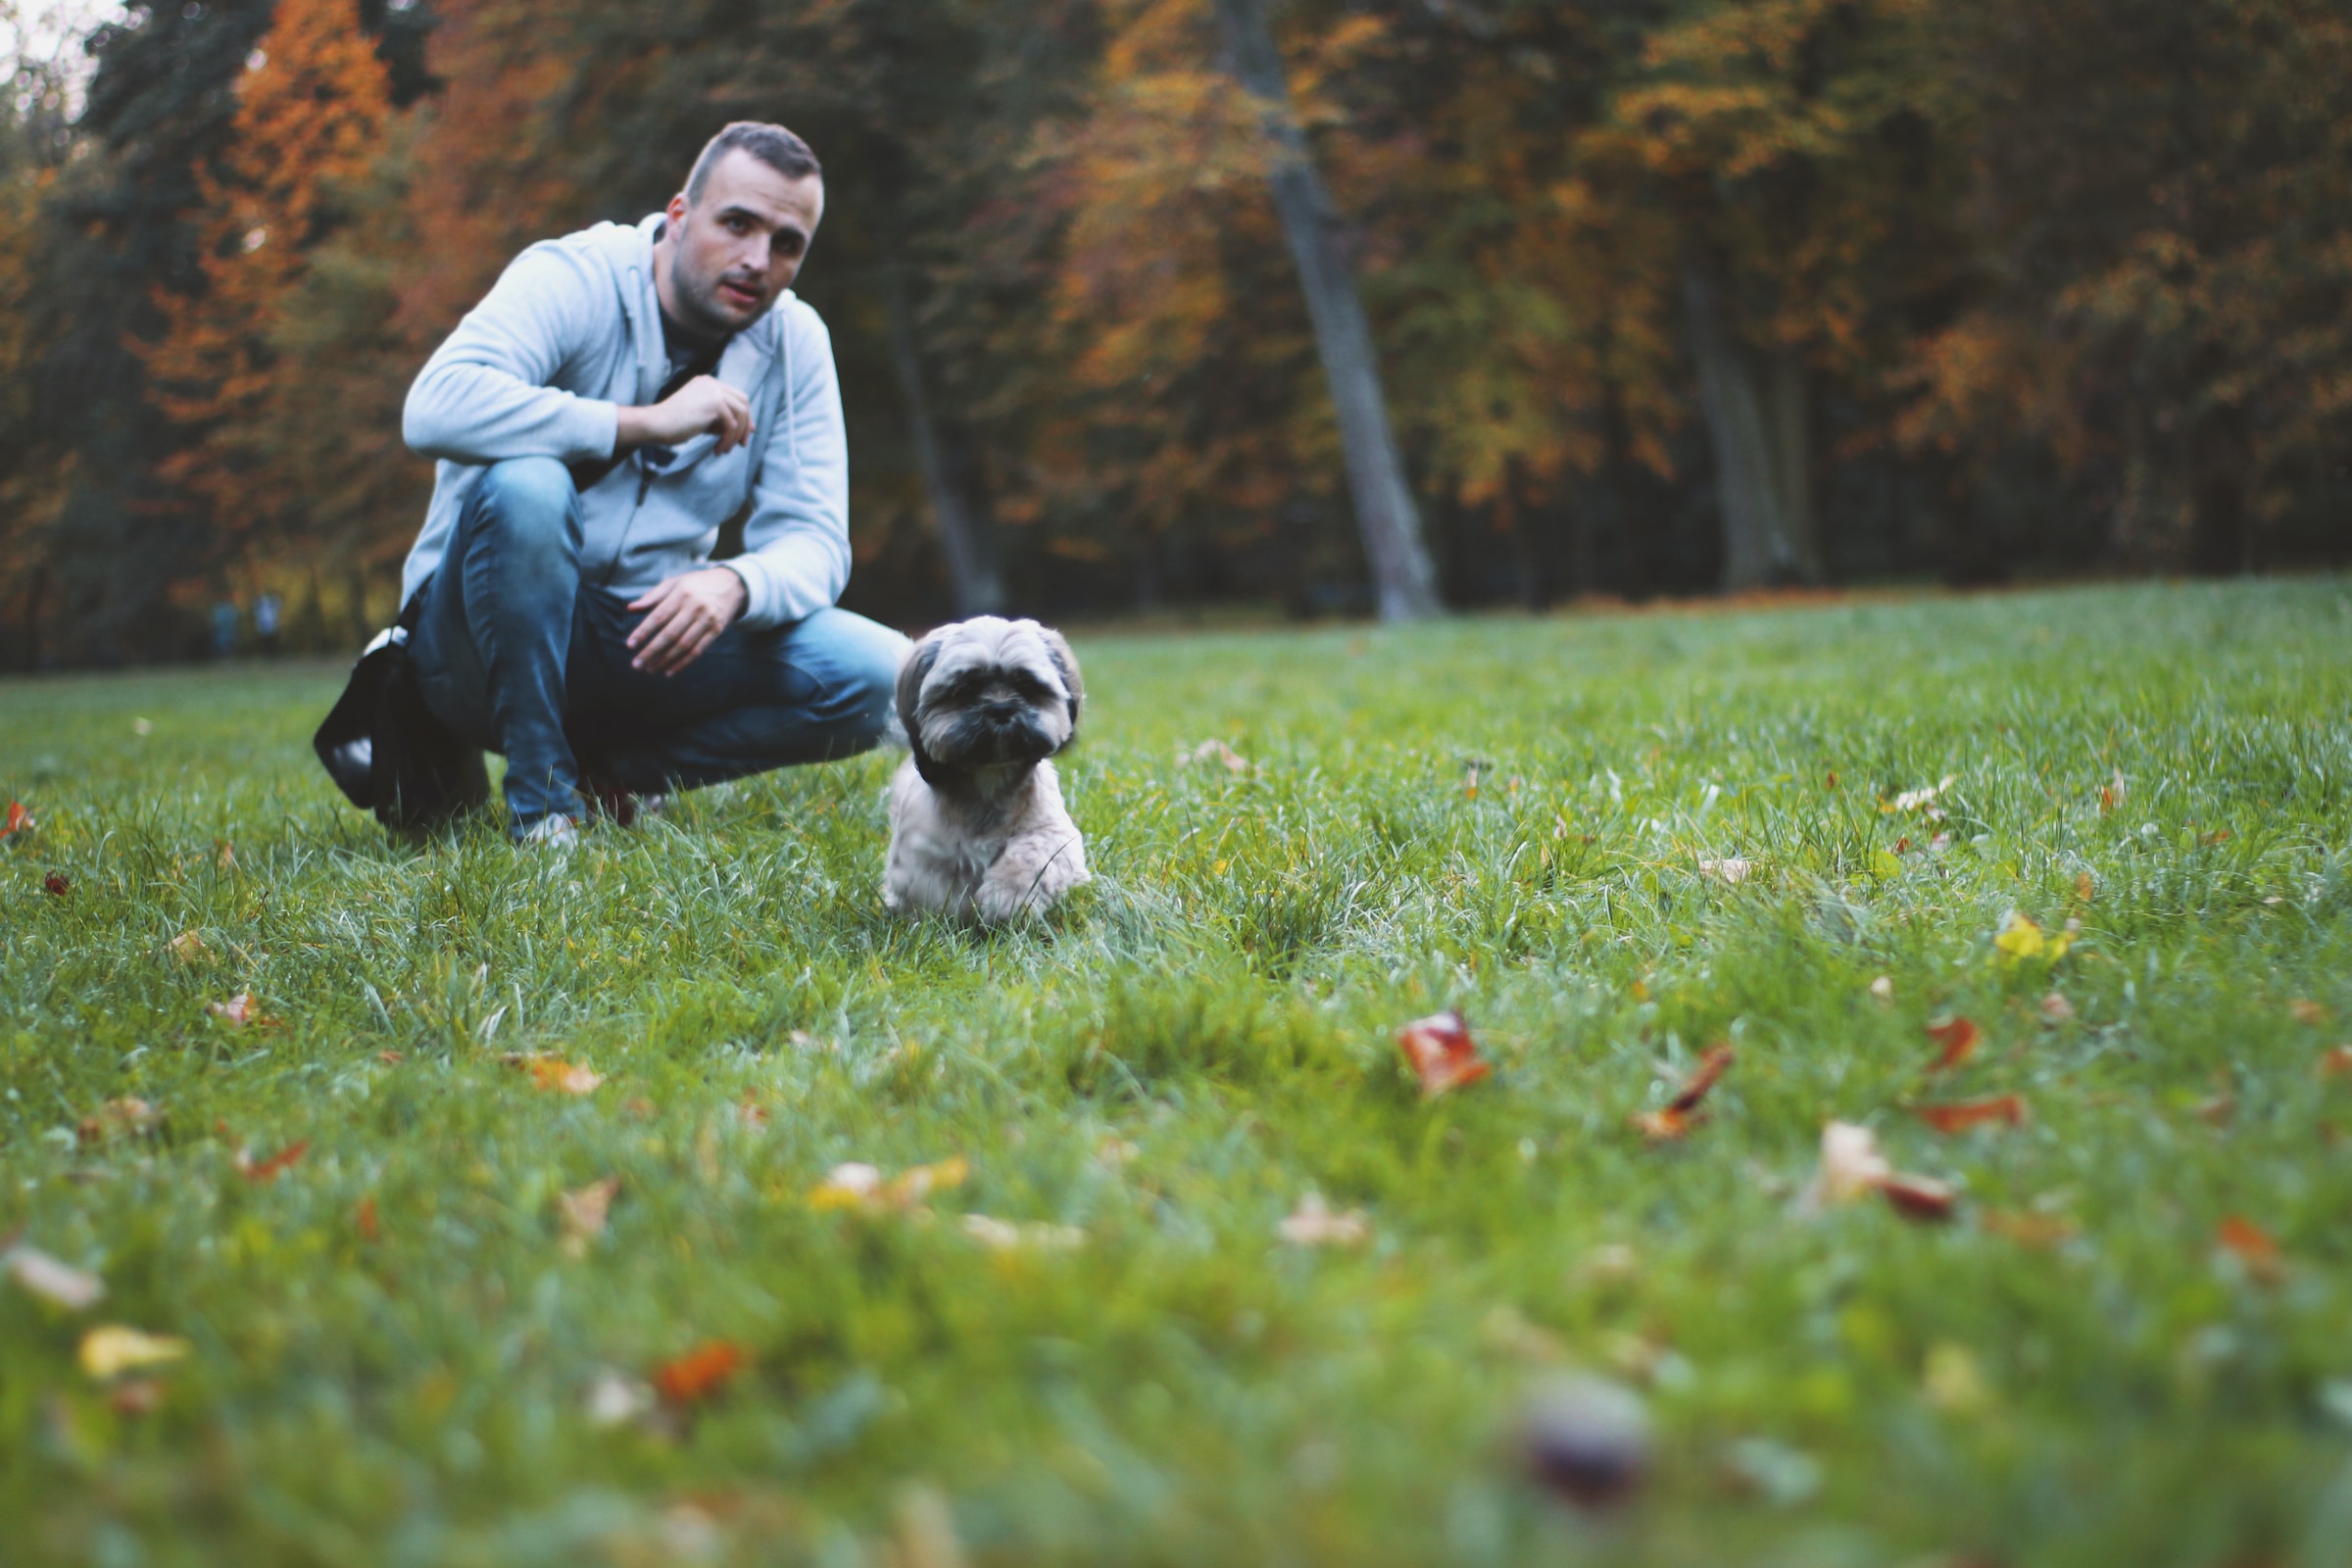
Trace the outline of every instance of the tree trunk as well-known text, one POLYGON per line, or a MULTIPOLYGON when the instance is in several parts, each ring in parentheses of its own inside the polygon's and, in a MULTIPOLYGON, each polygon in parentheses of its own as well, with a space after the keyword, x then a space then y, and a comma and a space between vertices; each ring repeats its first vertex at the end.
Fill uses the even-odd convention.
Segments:
POLYGON ((1795 354, 1784 348, 1771 356, 1767 404, 1779 512, 1791 571, 1803 583, 1819 583, 1824 577, 1819 520, 1814 495, 1812 436, 1813 416, 1811 376, 1795 354))
POLYGON ((1337 217, 1290 105, 1286 79, 1261 0, 1215 0, 1233 76, 1255 103, 1268 146, 1268 182, 1306 301, 1341 435, 1353 508, 1374 577, 1382 619, 1404 620, 1437 614, 1441 609, 1434 570, 1390 424, 1372 337, 1351 268, 1337 233, 1337 217))
POLYGON ((1733 336, 1723 319, 1716 288, 1694 265, 1685 267, 1683 284, 1690 347, 1699 371, 1702 405, 1716 458, 1718 495, 1724 529, 1724 589, 1735 590, 1762 586, 1787 577, 1794 567, 1781 512, 1782 488, 1752 357, 1733 336))
POLYGON ((2213 410, 2198 420, 2190 444, 2192 461, 2190 568, 2202 575, 2230 575, 2249 569, 2249 542, 2245 504, 2251 460, 2243 416, 2234 408, 2224 407, 2213 410))
POLYGON ((962 617, 999 612, 1005 603, 1001 579, 985 528, 965 495, 932 415, 903 275, 895 260, 888 260, 878 269, 887 316, 893 365, 906 410, 909 433, 946 561, 956 613, 962 617))

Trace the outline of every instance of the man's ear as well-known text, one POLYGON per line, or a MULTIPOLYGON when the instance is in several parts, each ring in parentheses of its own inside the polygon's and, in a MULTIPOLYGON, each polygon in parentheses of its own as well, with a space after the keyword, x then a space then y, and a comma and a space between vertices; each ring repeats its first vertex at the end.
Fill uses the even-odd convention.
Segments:
POLYGON ((686 194, 682 191, 673 195, 664 208, 665 217, 674 228, 683 224, 688 208, 688 203, 686 194))
POLYGON ((1077 660, 1065 639, 1055 630, 1040 627, 1040 633, 1049 655, 1061 678, 1067 692, 1067 712, 1074 737, 1084 696, 1077 660))
POLYGON ((916 645, 903 662, 896 682, 896 703, 899 716, 920 777, 935 788, 940 786, 939 767, 923 747, 917 716, 921 687, 937 661, 942 647, 934 634, 916 645))

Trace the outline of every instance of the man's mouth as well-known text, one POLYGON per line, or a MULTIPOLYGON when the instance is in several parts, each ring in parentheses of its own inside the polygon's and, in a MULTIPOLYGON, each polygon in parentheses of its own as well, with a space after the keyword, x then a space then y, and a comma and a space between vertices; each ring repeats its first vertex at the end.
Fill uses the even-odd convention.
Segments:
POLYGON ((717 290, 723 301, 739 308, 752 308, 760 304, 760 294, 756 287, 735 281, 722 279, 717 286, 717 290))

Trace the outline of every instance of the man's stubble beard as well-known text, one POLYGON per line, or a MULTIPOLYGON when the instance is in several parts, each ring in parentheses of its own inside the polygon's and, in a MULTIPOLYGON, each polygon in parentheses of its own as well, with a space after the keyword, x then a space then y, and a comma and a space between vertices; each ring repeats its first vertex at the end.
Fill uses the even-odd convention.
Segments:
POLYGON ((716 338, 729 337, 759 318, 760 310, 738 321, 718 305, 716 290, 723 271, 706 277, 695 275, 686 243, 690 220, 679 221, 672 236, 671 272, 673 291, 683 323, 689 330, 716 338))

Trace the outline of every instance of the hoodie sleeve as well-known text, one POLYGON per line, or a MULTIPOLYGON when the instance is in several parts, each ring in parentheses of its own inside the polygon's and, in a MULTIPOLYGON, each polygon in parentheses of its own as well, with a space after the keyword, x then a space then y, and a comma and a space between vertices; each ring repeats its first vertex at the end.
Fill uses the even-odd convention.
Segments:
POLYGON ((753 511, 746 524, 744 553, 723 563, 742 577, 749 597, 740 622, 755 630, 793 621, 835 603, 850 577, 846 429, 828 331, 813 310, 796 300, 780 313, 784 389, 772 416, 779 421, 764 449, 752 491, 753 511))
POLYGON ((611 279, 596 274, 585 259, 557 244, 539 244, 522 253, 430 358, 407 395, 402 431, 409 447, 422 456, 475 465, 541 455, 569 463, 611 457, 618 435, 616 406, 552 386, 566 366, 610 338, 614 310, 611 279))

